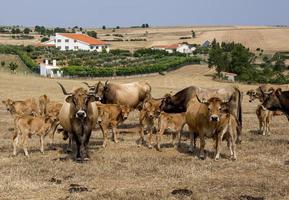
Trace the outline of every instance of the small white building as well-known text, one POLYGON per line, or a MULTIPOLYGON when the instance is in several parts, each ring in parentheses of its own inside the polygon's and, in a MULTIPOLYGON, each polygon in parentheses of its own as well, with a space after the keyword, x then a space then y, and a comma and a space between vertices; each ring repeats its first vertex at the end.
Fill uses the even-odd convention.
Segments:
POLYGON ((185 43, 181 43, 179 44, 163 45, 154 46, 150 49, 163 50, 164 50, 168 52, 169 53, 179 52, 180 53, 190 54, 194 52, 196 49, 197 48, 189 44, 185 43))
POLYGON ((43 76, 53 78, 59 78, 63 76, 63 72, 60 67, 56 66, 56 60, 53 60, 52 65, 49 64, 48 60, 45 60, 45 63, 41 63, 40 66, 40 75, 43 76))
POLYGON ((226 80, 233 82, 235 82, 235 78, 237 75, 238 74, 226 72, 221 72, 221 77, 226 80))
POLYGON ((84 50, 101 52, 106 49, 106 53, 110 51, 109 44, 105 42, 81 33, 56 33, 56 35, 51 37, 50 36, 50 40, 43 43, 44 46, 54 46, 59 49, 63 51, 68 50, 73 50, 75 51, 80 50, 84 50))

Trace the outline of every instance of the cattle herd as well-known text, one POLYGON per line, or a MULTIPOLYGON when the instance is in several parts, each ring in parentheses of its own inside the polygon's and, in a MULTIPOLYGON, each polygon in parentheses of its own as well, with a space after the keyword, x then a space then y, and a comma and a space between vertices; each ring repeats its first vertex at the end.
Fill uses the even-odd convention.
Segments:
MULTIPOLYGON (((111 128, 113 141, 118 143, 118 126, 126 120, 131 112, 135 110, 139 110, 139 137, 137 144, 153 148, 152 139, 155 132, 157 150, 161 151, 161 139, 165 130, 169 127, 174 129, 172 140, 173 145, 179 145, 181 141, 181 131, 187 123, 190 134, 190 152, 195 150, 197 137, 200 141, 200 148, 199 159, 205 159, 205 138, 211 138, 215 139, 215 160, 219 160, 222 141, 226 141, 230 151, 232 160, 236 160, 236 144, 241 143, 242 127, 242 105, 243 93, 236 87, 213 89, 208 89, 195 86, 191 86, 183 89, 174 95, 166 94, 161 98, 152 98, 151 93, 151 86, 147 83, 137 82, 121 84, 106 82, 99 82, 94 85, 85 84, 88 88, 79 87, 68 93, 62 84, 58 83, 65 97, 63 102, 51 101, 47 95, 40 96, 38 100, 32 98, 22 101, 16 101, 9 99, 2 102, 13 117, 15 128, 13 139, 13 154, 16 155, 19 137, 21 141, 25 155, 29 156, 27 148, 28 139, 37 134, 40 138, 40 151, 44 153, 44 139, 46 135, 51 135, 51 146, 56 131, 63 134, 63 139, 69 139, 68 150, 72 150, 71 145, 76 143, 76 161, 89 160, 88 150, 89 140, 93 129, 99 127, 103 134, 103 147, 107 147, 107 137, 111 128), (179 143, 174 143, 177 137, 179 143)), ((256 99, 261 102, 256 111, 262 134, 270 134, 270 122, 273 115, 285 114, 289 121, 289 91, 283 91, 270 85, 261 85, 256 89, 247 91, 251 103, 256 99)))

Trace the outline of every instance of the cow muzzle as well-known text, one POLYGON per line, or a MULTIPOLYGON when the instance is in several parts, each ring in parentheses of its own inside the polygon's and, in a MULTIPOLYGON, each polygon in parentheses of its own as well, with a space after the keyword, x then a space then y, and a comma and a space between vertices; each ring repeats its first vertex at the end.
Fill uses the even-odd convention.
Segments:
POLYGON ((210 117, 210 121, 214 122, 218 122, 219 121, 219 117, 216 115, 211 115, 210 117))
POLYGON ((81 118, 82 119, 87 117, 85 116, 87 116, 85 111, 83 110, 79 110, 76 114, 76 118, 81 118))

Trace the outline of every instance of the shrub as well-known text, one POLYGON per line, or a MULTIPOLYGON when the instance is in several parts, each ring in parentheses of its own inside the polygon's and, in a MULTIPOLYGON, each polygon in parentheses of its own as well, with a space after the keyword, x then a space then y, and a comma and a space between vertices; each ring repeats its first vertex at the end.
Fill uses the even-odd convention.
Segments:
POLYGON ((18 67, 18 66, 15 62, 11 62, 10 64, 9 62, 9 68, 11 71, 15 71, 18 67))
POLYGON ((5 65, 5 61, 1 61, 1 66, 4 67, 5 65))

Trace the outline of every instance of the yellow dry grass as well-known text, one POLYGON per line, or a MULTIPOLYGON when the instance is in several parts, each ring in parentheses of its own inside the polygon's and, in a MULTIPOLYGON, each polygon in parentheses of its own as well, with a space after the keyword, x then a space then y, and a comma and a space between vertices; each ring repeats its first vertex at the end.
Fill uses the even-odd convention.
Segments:
MULTIPOLYGON (((284 116, 274 117, 272 124, 272 136, 262 136, 257 133, 258 125, 255 110, 257 102, 250 104, 245 96, 243 103, 244 126, 243 131, 243 143, 237 146, 237 162, 230 161, 227 157, 229 152, 224 144, 222 159, 216 162, 212 159, 213 153, 213 140, 207 139, 206 149, 209 155, 205 161, 199 160, 196 155, 188 153, 188 140, 183 139, 181 148, 175 149, 165 145, 163 152, 136 146, 138 135, 136 125, 138 121, 137 113, 132 113, 129 119, 122 128, 121 141, 118 145, 110 142, 106 150, 101 147, 102 135, 99 130, 94 130, 89 144, 91 158, 89 162, 80 164, 73 161, 73 155, 68 155, 64 153, 65 142, 60 135, 56 135, 55 145, 58 150, 50 150, 45 146, 46 153, 42 155, 39 151, 39 139, 35 137, 30 140, 30 158, 26 158, 20 148, 17 157, 12 157, 12 146, 11 141, 12 133, 9 129, 13 127, 12 118, 4 109, 3 105, 0 106, 0 131, 1 135, 0 150, 0 195, 1 199, 138 199, 251 199, 255 197, 263 197, 267 199, 289 199, 289 162, 289 148, 288 121, 284 116), (171 193, 176 189, 188 189, 187 193, 175 195, 171 193)), ((198 65, 187 66, 163 76, 152 76, 129 78, 119 78, 110 81, 117 82, 148 81, 152 86, 153 97, 159 97, 168 92, 175 92, 189 85, 196 85, 204 87, 224 87, 232 84, 212 81, 211 76, 212 72, 206 66, 198 65)), ((0 73, 0 101, 9 97, 15 99, 24 99, 30 97, 37 97, 42 94, 47 94, 51 99, 61 101, 63 96, 55 81, 60 81, 68 90, 76 86, 83 86, 80 80, 59 80, 28 76, 20 76, 0 73)), ((257 86, 237 84, 243 92, 257 86)), ((163 142, 168 144, 171 136, 165 136, 163 142)), ((89 83, 94 83, 100 79, 88 80, 89 83)))

